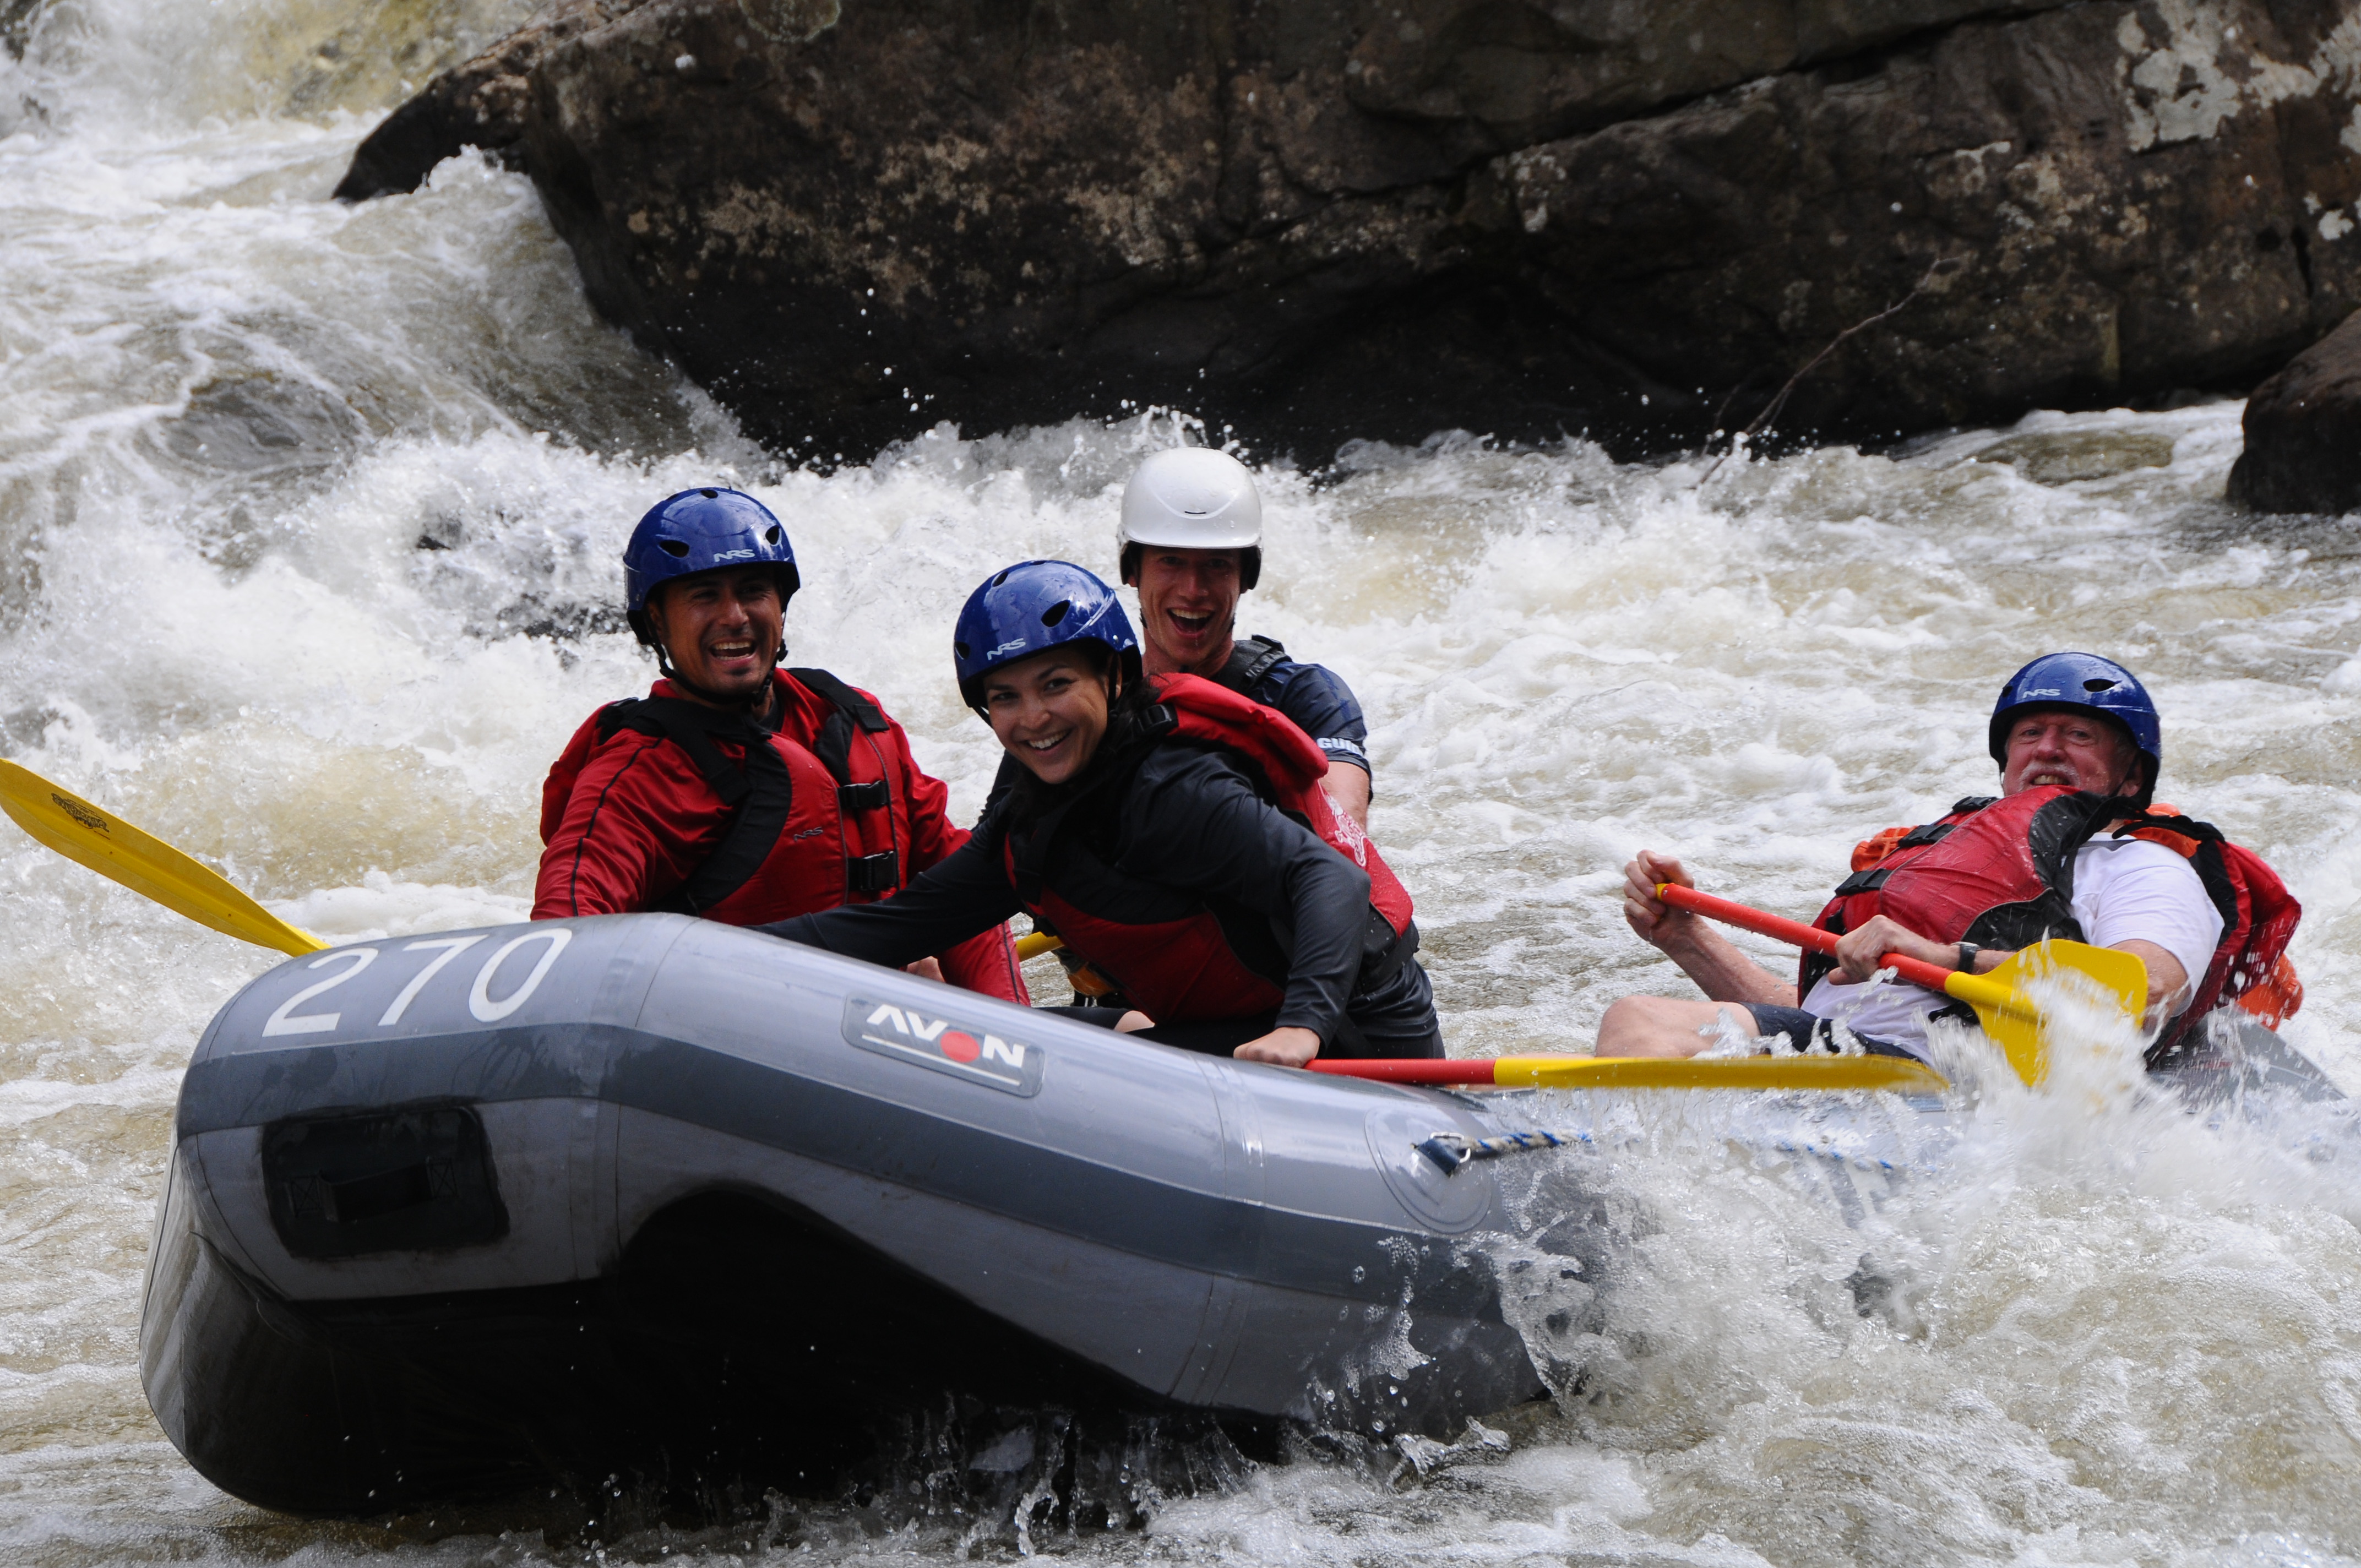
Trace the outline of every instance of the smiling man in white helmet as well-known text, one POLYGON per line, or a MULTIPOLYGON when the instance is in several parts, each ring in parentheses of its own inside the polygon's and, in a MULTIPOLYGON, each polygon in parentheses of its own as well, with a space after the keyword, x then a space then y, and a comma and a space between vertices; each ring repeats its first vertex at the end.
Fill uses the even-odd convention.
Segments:
POLYGON ((1136 470, 1122 497, 1120 578, 1138 591, 1147 674, 1190 674, 1208 679, 1285 714, 1322 749, 1332 764, 1323 783, 1331 797, 1366 831, 1372 773, 1362 710, 1346 683, 1323 666, 1297 662, 1272 638, 1234 636, 1239 597, 1257 584, 1261 565, 1261 504, 1248 469, 1229 454, 1206 448, 1180 447, 1153 454, 1136 470))

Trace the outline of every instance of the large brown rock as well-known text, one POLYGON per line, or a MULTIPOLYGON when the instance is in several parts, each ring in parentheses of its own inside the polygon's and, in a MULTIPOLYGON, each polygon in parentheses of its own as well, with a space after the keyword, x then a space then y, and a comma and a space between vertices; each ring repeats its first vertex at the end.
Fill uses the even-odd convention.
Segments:
POLYGON ((2014 22, 1969 22, 1859 71, 1845 67, 1781 74, 1664 115, 1525 149, 1493 164, 1499 224, 1523 231, 1521 261, 1560 304, 1573 330, 1654 385, 1656 405, 1689 411, 1740 389, 1741 409, 1766 398, 1818 345, 1924 284, 1910 307, 1853 342, 1799 388, 1783 420, 1789 427, 1876 438, 1944 425, 2008 420, 2032 407, 2105 407, 2189 389, 2244 389, 2361 304, 2361 246, 2352 220, 2361 166, 2350 147, 2354 84, 2334 7, 2210 5, 2093 4, 2014 22))
POLYGON ((1673 444, 1745 420, 1841 329, 1924 286, 1906 309, 1850 342, 1804 382, 1782 423, 1796 433, 1871 438, 1949 423, 2252 382, 2361 303, 2353 61, 2350 0, 2101 0, 2064 8, 1955 0, 1185 0, 1106 5, 1016 0, 607 0, 604 19, 538 43, 530 67, 489 78, 528 88, 520 148, 599 309, 713 390, 758 434, 788 450, 856 455, 947 417, 981 429, 1156 401, 1319 456, 1340 435, 1412 437, 1454 425, 1531 437, 1584 429, 1627 447, 1673 444))
POLYGON ((401 105, 361 143, 333 195, 349 202, 414 191, 436 164, 469 147, 507 156, 522 137, 530 72, 552 46, 612 20, 644 0, 555 0, 485 53, 437 75, 419 93, 401 105))
POLYGON ((2229 498, 2264 511, 2335 513, 2361 510, 2361 314, 2356 314, 2257 388, 2248 401, 2244 416, 2245 449, 2231 472, 2229 498))

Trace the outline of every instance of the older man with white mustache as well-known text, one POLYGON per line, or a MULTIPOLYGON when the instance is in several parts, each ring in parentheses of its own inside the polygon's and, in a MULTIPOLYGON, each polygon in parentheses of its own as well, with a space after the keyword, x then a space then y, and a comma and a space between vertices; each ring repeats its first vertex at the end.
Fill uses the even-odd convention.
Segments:
POLYGON ((1833 960, 1807 955, 1795 983, 1762 969, 1706 921, 1657 898, 1660 884, 1694 885, 1677 859, 1643 850, 1628 865, 1624 914, 1636 933, 1668 955, 1705 993, 1705 1001, 1637 995, 1618 1000, 1602 1018, 1597 1048, 1601 1056, 1692 1056, 1731 1027, 1749 1036, 1785 1036, 1794 1048, 1831 1048, 1839 1020, 1872 1053, 1925 1056, 1927 1019, 1952 1005, 1942 994, 1898 981, 1866 988, 1888 952, 1979 973, 2048 936, 2131 952, 2147 966, 2153 1024, 2197 1017, 2277 969, 2299 909, 2262 862, 2186 817, 2148 814, 2161 760, 2160 719, 2144 686, 2119 663, 2072 652, 2033 660, 2004 685, 1990 723, 1989 748, 2002 773, 2000 797, 1962 801, 1939 822, 1881 834, 1855 850, 1854 871, 1815 924, 1841 934, 1833 960))

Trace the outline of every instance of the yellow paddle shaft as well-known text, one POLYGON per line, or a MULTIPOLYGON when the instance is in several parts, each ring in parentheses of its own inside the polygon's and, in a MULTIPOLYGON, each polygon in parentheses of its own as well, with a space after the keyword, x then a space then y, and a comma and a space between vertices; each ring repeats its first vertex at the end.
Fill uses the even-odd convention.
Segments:
POLYGON ((241 939, 296 956, 322 949, 327 943, 280 919, 223 877, 180 850, 16 763, 0 761, 0 808, 39 843, 210 928, 241 939))
POLYGON ((1495 1084, 1556 1088, 1870 1091, 1934 1093, 1948 1088, 1947 1080, 1916 1058, 1865 1055, 1672 1058, 1621 1058, 1510 1057, 1494 1059, 1495 1084))
POLYGON ((1535 1055, 1482 1058, 1372 1059, 1316 1059, 1309 1065, 1314 1071, 1397 1083, 1477 1087, 1483 1086, 1617 1090, 1887 1091, 1933 1094, 1949 1087, 1946 1079, 1913 1058, 1879 1056, 1757 1056, 1743 1058, 1601 1058, 1567 1055, 1535 1055))
MULTIPOLYGON (((2047 1051, 2040 1007, 2021 989, 2026 981, 2060 973, 2080 974, 2115 999, 2128 1017, 2139 1019, 2147 1004, 2147 975, 2144 962, 2132 953, 2062 940, 2047 940, 2017 952, 1981 975, 1949 970, 1897 953, 1883 954, 1879 961, 1906 981, 1965 1003, 1975 1011, 1981 1028, 2001 1047, 2014 1069, 2028 1085, 2041 1082, 2047 1072, 2047 1051)), ((1662 883, 1656 890, 1660 899, 1677 907, 1825 954, 1834 954, 1838 939, 1834 934, 1685 887, 1662 883)))

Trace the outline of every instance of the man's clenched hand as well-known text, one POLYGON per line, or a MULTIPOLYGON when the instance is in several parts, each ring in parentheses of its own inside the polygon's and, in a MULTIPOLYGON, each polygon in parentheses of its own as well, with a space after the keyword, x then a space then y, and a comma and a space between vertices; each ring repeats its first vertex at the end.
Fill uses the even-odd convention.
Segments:
POLYGON ((1663 950, 1695 942, 1700 917, 1660 901, 1655 894, 1657 886, 1667 882, 1686 888, 1695 884, 1677 859, 1651 850, 1641 850, 1626 867, 1623 909, 1627 922, 1638 936, 1663 950))

